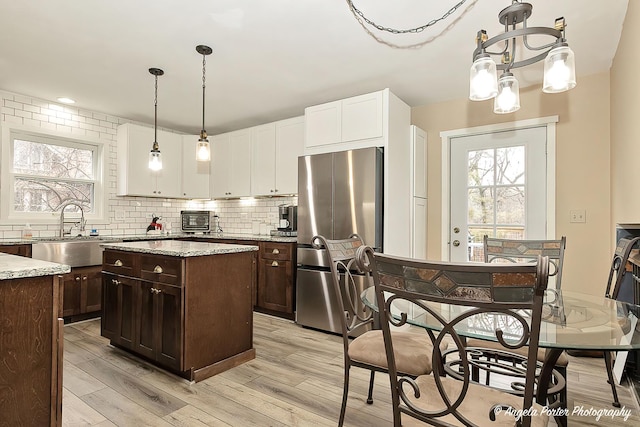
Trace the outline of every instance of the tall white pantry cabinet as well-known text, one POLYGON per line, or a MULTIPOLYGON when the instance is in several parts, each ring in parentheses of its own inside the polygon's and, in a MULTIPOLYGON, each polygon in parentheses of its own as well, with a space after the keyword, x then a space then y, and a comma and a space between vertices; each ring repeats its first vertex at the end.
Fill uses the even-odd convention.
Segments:
POLYGON ((417 139, 412 137, 413 129, 410 122, 410 107, 388 89, 310 107, 305 109, 305 155, 342 151, 370 147, 382 147, 384 155, 383 249, 385 253, 401 256, 426 258, 426 138, 424 132, 416 128, 417 139))

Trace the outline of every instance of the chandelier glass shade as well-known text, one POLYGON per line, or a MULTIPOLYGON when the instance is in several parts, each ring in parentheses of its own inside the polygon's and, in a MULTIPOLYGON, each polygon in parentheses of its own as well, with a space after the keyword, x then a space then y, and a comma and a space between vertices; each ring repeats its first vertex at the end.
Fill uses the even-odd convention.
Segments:
POLYGON ((157 99, 158 77, 164 74, 164 71, 158 68, 150 68, 149 73, 155 76, 155 84, 154 107, 154 139, 152 149, 149 154, 149 158, 148 167, 153 171, 158 171, 162 169, 162 160, 161 153, 159 149, 159 145, 157 141, 157 99))
POLYGON ((547 93, 556 93, 566 91, 576 86, 575 67, 575 58, 565 39, 565 30, 566 26, 564 18, 556 19, 554 28, 542 27, 527 27, 527 19, 531 16, 533 5, 517 0, 512 0, 512 4, 501 11, 498 16, 499 22, 504 25, 504 32, 489 39, 485 30, 478 31, 470 74, 470 83, 469 100, 478 101, 494 98, 494 112, 500 114, 517 111, 520 107, 519 96, 519 83, 510 70, 533 64, 544 59, 543 91, 547 93), (543 36, 554 40, 544 45, 532 45, 529 39, 532 35, 538 42, 543 36), (521 51, 530 51, 529 56, 521 55, 521 51), (500 62, 496 63, 492 56, 500 57, 500 62), (497 70, 504 71, 499 80, 497 70), (489 51, 493 48, 502 50, 489 51))
POLYGON ((519 87, 519 83, 512 73, 504 72, 498 81, 498 93, 494 99, 494 112, 498 114, 504 114, 516 111, 520 108, 519 87))

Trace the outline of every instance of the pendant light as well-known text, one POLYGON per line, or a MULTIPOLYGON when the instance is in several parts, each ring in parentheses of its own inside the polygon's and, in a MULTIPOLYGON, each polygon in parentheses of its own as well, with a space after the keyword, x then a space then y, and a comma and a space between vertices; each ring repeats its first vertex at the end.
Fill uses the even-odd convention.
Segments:
POLYGON ((206 56, 211 54, 212 50, 209 46, 203 45, 198 45, 195 50, 202 55, 202 126, 196 152, 196 157, 197 161, 210 161, 210 146, 205 128, 205 99, 206 77, 206 56))
POLYGON ((162 76, 165 72, 161 69, 157 68, 150 68, 149 71, 151 74, 155 76, 155 86, 154 109, 154 140, 153 144, 152 149, 149 154, 149 170, 157 171, 162 169, 162 161, 161 154, 157 140, 157 98, 158 80, 158 76, 162 76))

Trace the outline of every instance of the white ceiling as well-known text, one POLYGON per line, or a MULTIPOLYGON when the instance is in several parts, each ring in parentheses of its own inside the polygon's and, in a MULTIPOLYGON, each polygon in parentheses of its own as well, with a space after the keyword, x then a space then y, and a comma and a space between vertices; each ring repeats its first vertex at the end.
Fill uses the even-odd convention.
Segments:
MULTIPOLYGON (((165 75, 159 78, 158 126, 195 134, 201 129, 202 89, 202 57, 194 49, 199 43, 213 47, 213 54, 207 57, 206 127, 210 135, 304 114, 304 107, 388 87, 411 107, 468 97, 468 73, 477 30, 486 29, 490 36, 503 32, 496 15, 512 2, 508 0, 469 0, 448 18, 417 34, 396 35, 361 26, 344 0, 54 0, 0 0, 0 89, 50 100, 66 95, 78 101, 74 106, 153 124, 153 76, 146 71, 151 67, 163 68, 165 75)), ((628 0, 530 0, 534 7, 528 26, 552 26, 556 17, 564 16, 567 22, 567 39, 576 56, 578 77, 609 70, 616 51, 628 0)), ((386 27, 407 28, 419 26, 441 16, 460 0, 352 0, 368 17, 386 27)), ((542 84, 540 63, 515 72, 522 86, 542 84)))

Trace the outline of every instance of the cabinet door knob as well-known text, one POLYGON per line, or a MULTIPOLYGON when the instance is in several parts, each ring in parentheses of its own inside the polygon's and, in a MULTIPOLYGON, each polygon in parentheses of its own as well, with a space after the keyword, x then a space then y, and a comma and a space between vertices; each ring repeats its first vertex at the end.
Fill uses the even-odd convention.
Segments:
POLYGON ((113 279, 111 280, 112 284, 115 284, 113 285, 117 286, 121 283, 120 281, 116 279, 113 279))
POLYGON ((153 270, 154 273, 158 273, 159 274, 163 273, 163 270, 161 266, 157 265, 156 265, 153 270))
POLYGON ((76 281, 80 281, 81 280, 80 276, 76 276, 75 279, 76 281))
POLYGON ((118 267, 122 267, 123 265, 122 261, 118 259, 114 262, 114 266, 118 267))
POLYGON ((273 261, 271 264, 272 267, 278 267, 279 265, 277 261, 273 261))
POLYGON ((162 292, 160 289, 152 288, 151 287, 150 292, 157 295, 158 294, 162 292))
POLYGON ((82 278, 83 280, 87 280, 87 276, 83 276, 82 278))
POLYGON ((272 251, 272 254, 278 254, 280 253, 278 249, 276 248, 275 247, 272 251))

